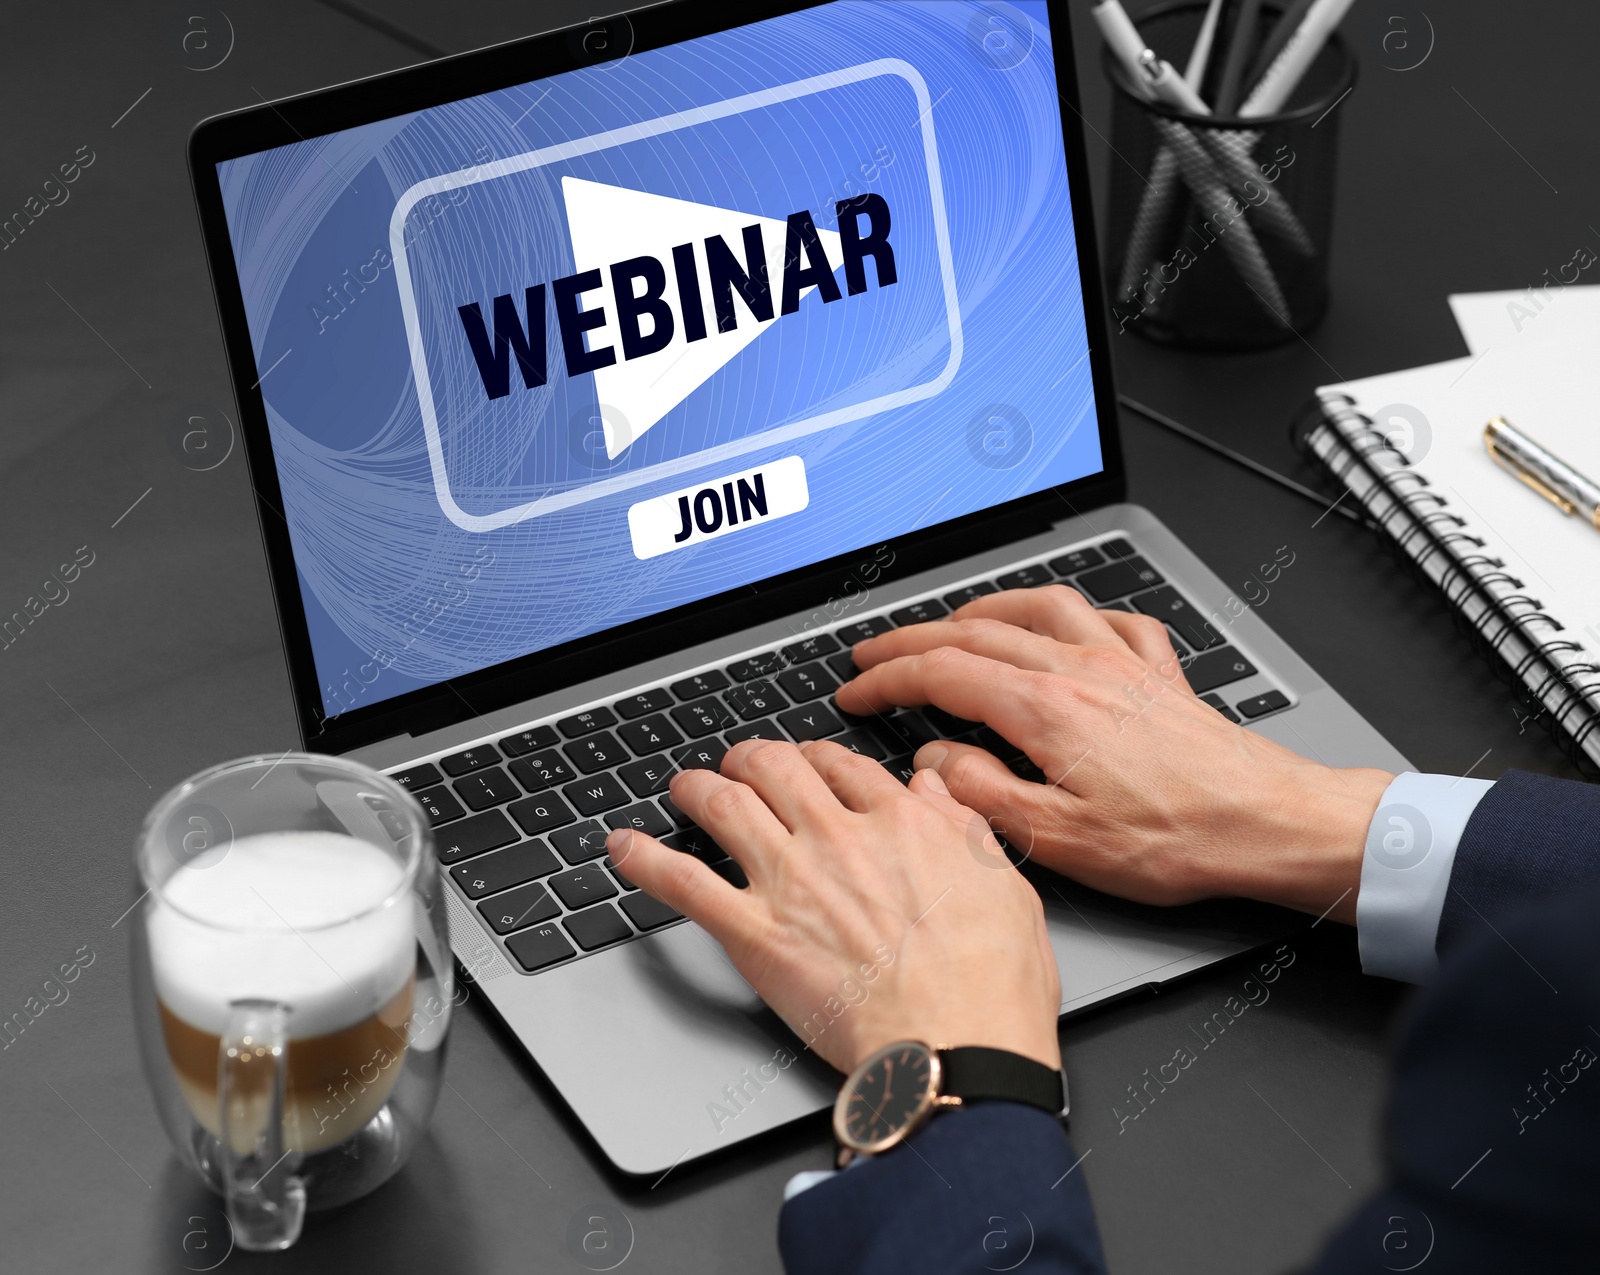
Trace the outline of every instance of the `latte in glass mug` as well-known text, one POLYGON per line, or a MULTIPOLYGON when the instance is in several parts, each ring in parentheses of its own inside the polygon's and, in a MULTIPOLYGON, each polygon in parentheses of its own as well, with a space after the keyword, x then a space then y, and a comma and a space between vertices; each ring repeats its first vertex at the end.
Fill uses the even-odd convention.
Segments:
MULTIPOLYGON (((344 833, 292 830, 249 836, 200 855, 173 874, 157 892, 148 927, 152 969, 165 1046, 183 1097, 196 1119, 213 1135, 223 1136, 218 1101, 218 1064, 235 1006, 253 1002, 278 1004, 287 1010, 282 1144, 286 1150, 314 1153, 355 1134, 379 1111, 405 1062, 417 963, 413 905, 399 862, 376 847, 344 833)), ((270 1111, 271 1087, 236 1084, 231 1123, 237 1152, 270 1111)), ((230 1042, 232 1075, 248 1074, 248 1062, 259 1057, 267 1073, 269 1043, 246 1036, 230 1042)))

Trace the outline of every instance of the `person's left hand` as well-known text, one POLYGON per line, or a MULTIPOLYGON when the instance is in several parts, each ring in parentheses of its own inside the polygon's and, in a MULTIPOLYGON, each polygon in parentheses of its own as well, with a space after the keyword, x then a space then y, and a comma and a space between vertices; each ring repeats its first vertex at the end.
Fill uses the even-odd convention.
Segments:
POLYGON ((828 741, 799 745, 754 739, 729 751, 719 775, 701 768, 681 773, 672 780, 672 799, 745 869, 750 886, 738 890, 697 859, 632 830, 615 830, 606 844, 613 863, 635 884, 680 911, 720 941, 743 977, 818 1054, 846 1074, 879 1046, 907 1038, 935 1045, 981 1045, 1010 1050, 1059 1068, 1059 981, 1037 893, 1007 861, 984 820, 952 798, 935 772, 920 771, 907 789, 879 764, 828 741))

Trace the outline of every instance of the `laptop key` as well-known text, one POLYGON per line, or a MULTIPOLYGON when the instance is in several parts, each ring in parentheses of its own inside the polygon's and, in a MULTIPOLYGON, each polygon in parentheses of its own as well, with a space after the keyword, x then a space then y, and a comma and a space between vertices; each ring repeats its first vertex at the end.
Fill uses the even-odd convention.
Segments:
POLYGON ((545 924, 514 935, 505 940, 507 948, 527 972, 532 973, 575 955, 574 949, 555 925, 545 924))
POLYGON ((1201 700, 1218 711, 1230 722, 1239 723, 1241 719, 1221 696, 1213 693, 1199 696, 1201 700))
POLYGON ((949 739, 978 730, 980 723, 962 719, 935 706, 929 705, 918 710, 939 733, 939 737, 949 739))
POLYGON ((771 679, 758 679, 732 687, 722 696, 727 703, 745 722, 767 716, 786 706, 787 701, 771 679))
POLYGON ((1141 557, 1132 557, 1088 572, 1076 578, 1074 585, 1097 602, 1104 602, 1164 583, 1164 578, 1141 557))
POLYGON ((541 725, 518 732, 499 741, 501 751, 509 758, 521 757, 538 750, 555 746, 560 741, 554 729, 548 725, 541 725))
POLYGON ((925 744, 941 736, 919 713, 912 710, 904 710, 891 714, 853 720, 852 725, 859 724, 875 736, 893 753, 914 753, 925 744))
POLYGON ((787 737, 778 727, 774 720, 767 718, 741 725, 725 732, 723 737, 730 748, 738 743, 753 739, 762 739, 786 741, 787 737))
POLYGON ((1055 582, 1054 575, 1044 567, 1034 564, 998 576, 996 582, 1000 588, 1006 590, 1038 587, 1055 582))
POLYGON ((446 774, 452 777, 458 777, 497 764, 501 759, 500 755, 493 745, 483 744, 442 758, 439 764, 446 774))
POLYGON ((504 934, 560 916, 560 908, 543 883, 533 882, 490 898, 478 904, 478 909, 497 934, 504 934))
POLYGON ((492 810, 457 822, 439 835, 436 840, 436 854, 439 862, 449 864, 515 843, 521 839, 517 831, 501 810, 492 810))
POLYGON ((792 666, 806 663, 836 652, 840 649, 840 642, 834 635, 819 633, 782 648, 782 654, 786 663, 792 666))
POLYGON ((630 881, 624 874, 615 867, 609 867, 608 871, 619 887, 624 891, 636 891, 639 887, 630 881))
POLYGON ((531 793, 543 791, 557 783, 568 781, 574 778, 575 774, 558 752, 551 750, 515 760, 510 763, 510 771, 524 789, 531 793))
POLYGON ((1288 697, 1281 691, 1274 689, 1253 697, 1238 701, 1235 706, 1238 712, 1248 719, 1253 719, 1289 706, 1288 697))
POLYGON ((1222 644, 1223 639, 1208 620, 1203 616, 1175 589, 1168 585, 1134 595, 1129 601, 1139 612, 1160 618, 1177 632, 1192 649, 1201 650, 1222 644))
POLYGON ((923 599, 891 612, 890 617, 895 624, 902 626, 927 622, 939 619, 949 614, 949 608, 937 599, 923 599))
POLYGON ((415 791, 443 782, 443 777, 438 768, 430 764, 426 763, 388 776, 401 787, 409 791, 415 791))
POLYGON ((610 829, 631 828, 653 837, 661 837, 670 834, 673 829, 672 823, 653 802, 643 801, 605 815, 605 822, 610 829))
POLYGON ((547 875, 560 869, 561 863, 542 840, 530 840, 520 844, 478 857, 468 863, 458 864, 450 869, 450 875, 463 889, 469 898, 476 899, 547 875))
POLYGON ((673 702, 671 694, 664 688, 653 689, 630 696, 616 702, 614 706, 616 710, 624 719, 630 720, 670 707, 673 702))
POLYGON ((638 930, 647 932, 680 918, 681 914, 666 904, 648 895, 634 894, 620 900, 619 906, 638 930))
POLYGON ((719 670, 709 670, 670 684, 672 692, 680 701, 694 700, 726 688, 729 684, 727 677, 719 670))
POLYGON ((1127 613, 1133 613, 1133 608, 1127 601, 1117 601, 1109 603, 1096 605, 1095 609, 1104 610, 1118 610, 1127 613))
POLYGON ((591 863, 548 879, 547 884, 569 910, 577 910, 589 904, 614 897, 619 893, 610 877, 599 865, 591 863))
POLYGON ((885 768, 904 784, 908 784, 915 772, 913 758, 909 756, 894 757, 884 763, 885 768))
POLYGON ((747 888, 749 883, 747 875, 741 865, 730 858, 711 864, 712 870, 737 889, 747 888))
POLYGON ((1135 551, 1130 542, 1123 538, 1118 538, 1104 542, 1097 547, 1109 557, 1115 559, 1126 559, 1134 557, 1135 551))
POLYGON ((614 775, 602 773, 569 784, 562 789, 563 794, 581 815, 593 815, 627 804, 631 798, 629 793, 614 775))
POLYGON ((852 680, 856 676, 862 671, 854 663, 852 650, 848 650, 827 658, 825 662, 841 682, 852 680))
POLYGON ((797 703, 804 703, 831 693, 838 685, 837 681, 820 662, 813 662, 799 667, 789 669, 777 676, 778 684, 791 700, 797 703))
POLYGON ((546 793, 513 802, 506 810, 527 835, 533 836, 572 822, 577 817, 560 797, 552 793, 546 793))
POLYGON ((510 801, 522 795, 522 791, 502 768, 496 767, 474 773, 455 781, 452 786, 465 804, 474 811, 481 811, 510 801))
POLYGON ((603 730, 598 733, 582 737, 566 745, 563 750, 581 774, 590 774, 619 765, 629 759, 618 739, 609 731, 603 730))
POLYGON ((693 825, 693 821, 673 800, 669 794, 663 793, 659 799, 663 810, 677 827, 686 828, 693 825))
POLYGON ((676 750, 672 755, 679 768, 686 770, 700 768, 718 771, 728 748, 718 739, 713 737, 676 750))
POLYGON ((791 709, 778 715, 777 722, 798 741, 815 740, 838 734, 845 728, 839 717, 824 704, 813 703, 791 709))
POLYGON ((591 951, 629 937, 634 933, 610 903, 604 903, 564 919, 562 924, 571 938, 585 951, 591 951))
POLYGON ((629 722, 619 727, 617 733, 635 754, 646 756, 684 742, 684 737, 664 714, 658 713, 638 721, 629 722))
POLYGON ((835 742, 857 753, 879 761, 885 760, 888 754, 877 740, 865 730, 853 729, 834 737, 835 742))
POLYGON ((431 826, 436 826, 461 817, 466 811, 448 788, 441 786, 422 791, 414 794, 429 820, 431 826))
POLYGON ((1257 670, 1254 665, 1233 648, 1224 646, 1195 655, 1183 667, 1184 674, 1192 690, 1198 695, 1255 674, 1257 670))
POLYGON ((568 865, 575 866, 595 860, 605 854, 605 841, 609 831, 593 820, 567 826, 550 834, 548 839, 568 865))
POLYGON ((708 865, 714 864, 728 857, 725 851, 705 829, 693 825, 660 839, 664 845, 671 849, 690 854, 708 865))
POLYGON ((1098 549, 1089 547, 1070 551, 1063 555, 1049 561, 1048 566, 1060 576, 1070 576, 1103 564, 1106 560, 1104 556, 1098 549))
POLYGON ((997 585, 988 581, 979 581, 947 594, 943 598, 944 604, 954 610, 977 598, 997 591, 997 585))
POLYGON ((679 706, 671 711, 673 719, 690 738, 699 738, 735 724, 736 719, 715 696, 679 706))
POLYGON ((778 651, 760 653, 726 666, 726 673, 736 683, 747 682, 753 679, 769 676, 781 670, 785 665, 785 660, 778 651))
POLYGON ((835 631, 835 637, 848 646, 888 631, 895 626, 887 617, 877 616, 855 622, 835 631))
POLYGON ((672 775, 678 771, 665 755, 657 755, 621 766, 617 773, 636 797, 648 797, 666 791, 672 775))

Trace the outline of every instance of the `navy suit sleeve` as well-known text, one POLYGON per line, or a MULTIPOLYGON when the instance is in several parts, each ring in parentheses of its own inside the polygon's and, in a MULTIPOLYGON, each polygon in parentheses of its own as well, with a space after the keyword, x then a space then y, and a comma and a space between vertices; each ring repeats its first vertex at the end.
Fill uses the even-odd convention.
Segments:
POLYGON ((996 1270, 1103 1275, 1105 1266, 1083 1171, 1060 1123, 1040 1110, 1015 1103, 989 1102, 938 1116, 905 1144, 800 1193, 782 1206, 778 1241, 788 1275, 924 1275, 931 1270, 946 1275, 985 1275, 996 1270))
POLYGON ((1600 954, 1600 889, 1593 886, 1495 919, 1497 929, 1466 938, 1416 1003, 1396 1043, 1394 1081, 1386 1116, 1388 1181, 1345 1225, 1314 1268, 1320 1275, 1407 1270, 1478 1273, 1595 1271, 1600 1246, 1600 1136, 1600 954))
POLYGON ((1470 936, 1487 932, 1524 904, 1555 897, 1600 880, 1600 786, 1512 770, 1502 777, 1477 805, 1460 838, 1437 933, 1436 948, 1441 956, 1470 936))

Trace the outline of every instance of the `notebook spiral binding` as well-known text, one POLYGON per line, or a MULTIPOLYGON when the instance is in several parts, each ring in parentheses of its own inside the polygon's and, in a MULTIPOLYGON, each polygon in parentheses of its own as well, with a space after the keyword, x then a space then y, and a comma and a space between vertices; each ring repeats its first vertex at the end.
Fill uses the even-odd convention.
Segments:
POLYGON ((1600 777, 1600 663, 1552 617, 1501 560, 1483 551, 1486 542, 1471 533, 1469 525, 1389 441, 1348 395, 1331 391, 1316 397, 1291 425, 1296 445, 1361 503, 1373 529, 1403 568, 1446 600, 1457 628, 1514 691, 1523 712, 1541 725, 1587 777, 1600 777))

